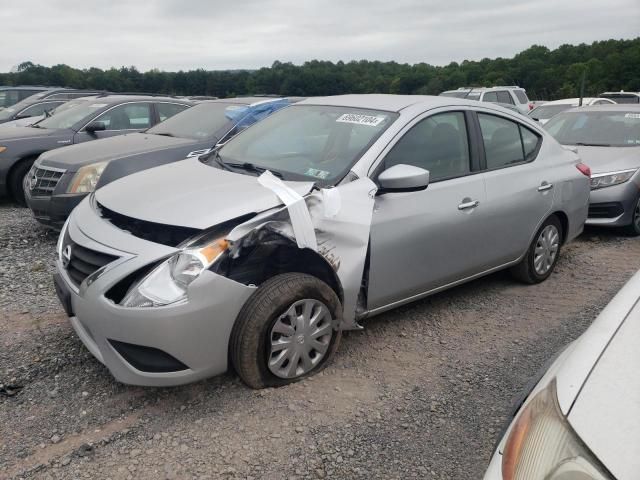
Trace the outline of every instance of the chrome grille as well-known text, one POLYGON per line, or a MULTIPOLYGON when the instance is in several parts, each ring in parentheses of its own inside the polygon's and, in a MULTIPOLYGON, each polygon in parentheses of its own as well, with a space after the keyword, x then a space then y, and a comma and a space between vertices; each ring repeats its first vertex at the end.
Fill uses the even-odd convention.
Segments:
POLYGON ((51 196, 61 178, 66 170, 49 167, 33 166, 26 179, 26 185, 32 197, 47 197, 51 196))
POLYGON ((73 242, 66 233, 61 258, 62 263, 67 272, 69 277, 77 288, 89 276, 103 267, 119 258, 119 257, 100 252, 83 247, 73 242))

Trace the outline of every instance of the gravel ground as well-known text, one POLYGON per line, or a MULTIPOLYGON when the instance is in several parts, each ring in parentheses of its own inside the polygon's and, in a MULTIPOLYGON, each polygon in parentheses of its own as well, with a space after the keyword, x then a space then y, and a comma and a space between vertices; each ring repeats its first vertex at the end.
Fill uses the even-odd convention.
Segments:
POLYGON ((564 249, 556 272, 542 285, 524 286, 513 282, 506 273, 499 273, 366 321, 365 330, 346 334, 334 362, 321 374, 293 386, 256 392, 247 388, 231 374, 179 388, 157 389, 131 387, 116 383, 76 338, 55 298, 50 279, 56 236, 37 226, 24 209, 0 205, 0 383, 24 387, 13 397, 0 395, 0 478, 76 479, 81 478, 140 479, 226 478, 258 479, 327 478, 397 479, 403 478, 464 479, 481 478, 514 398, 550 356, 581 333, 636 269, 640 268, 640 241, 600 231, 587 233, 564 249))

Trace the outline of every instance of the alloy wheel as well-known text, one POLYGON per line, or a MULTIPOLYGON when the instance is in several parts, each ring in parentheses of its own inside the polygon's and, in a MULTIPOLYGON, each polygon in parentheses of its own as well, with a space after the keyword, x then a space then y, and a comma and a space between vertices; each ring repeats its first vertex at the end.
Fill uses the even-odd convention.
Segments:
POLYGON ((270 348, 268 362, 268 368, 276 377, 291 379, 299 377, 309 372, 317 366, 327 354, 333 335, 332 316, 326 305, 315 299, 304 299, 295 302, 276 320, 269 334, 270 348))

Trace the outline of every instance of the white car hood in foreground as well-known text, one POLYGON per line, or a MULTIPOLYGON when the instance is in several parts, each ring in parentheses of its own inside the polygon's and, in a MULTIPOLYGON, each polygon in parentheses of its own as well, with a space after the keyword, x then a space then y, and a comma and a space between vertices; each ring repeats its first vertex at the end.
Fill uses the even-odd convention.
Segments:
MULTIPOLYGON (((582 388, 569 415, 568 420, 578 435, 594 454, 611 472, 617 480, 634 480, 640 477, 640 307, 637 303, 617 332, 591 372, 582 388)), ((636 290, 636 299, 640 290, 636 290)))

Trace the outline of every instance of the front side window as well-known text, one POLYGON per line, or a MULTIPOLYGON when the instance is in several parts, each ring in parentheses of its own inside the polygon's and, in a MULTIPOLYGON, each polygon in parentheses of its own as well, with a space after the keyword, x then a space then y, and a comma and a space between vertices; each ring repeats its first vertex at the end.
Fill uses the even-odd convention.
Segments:
POLYGON ((514 93, 520 104, 524 104, 529 103, 529 100, 526 94, 523 90, 514 90, 514 93))
POLYGON ((483 97, 482 101, 487 102, 498 102, 497 92, 486 92, 483 97))
POLYGON ((170 103, 157 103, 156 108, 159 118, 161 122, 171 117, 176 114, 182 112, 189 107, 186 105, 170 103))
POLYGON ((117 106, 106 112, 93 121, 104 123, 107 130, 118 130, 141 129, 148 128, 151 123, 150 105, 147 103, 130 103, 117 106))
POLYGON ((514 104, 513 100, 511 96, 508 91, 498 91, 497 94, 497 98, 499 103, 512 104, 514 104))
POLYGON ((485 152, 486 166, 489 170, 501 168, 533 160, 537 151, 538 144, 541 140, 537 134, 515 122, 493 115, 478 113, 478 118, 481 130, 485 152))
POLYGON ((609 146, 621 147, 640 146, 640 111, 622 111, 618 110, 614 111, 598 110, 600 111, 589 111, 567 112, 557 115, 545 125, 545 129, 560 143, 566 145, 609 146))
POLYGON ((407 164, 422 168, 429 171, 431 181, 435 181, 460 176, 470 172, 470 155, 465 117, 462 112, 448 112, 434 115, 422 120, 410 129, 393 147, 384 160, 384 169, 400 164, 407 164))
POLYGON ((261 169, 269 169, 281 174, 286 179, 312 181, 324 186, 334 184, 343 178, 351 168, 398 116, 391 112, 336 106, 296 105, 278 111, 252 126, 228 142, 219 151, 221 161, 229 163, 249 163, 261 169))

